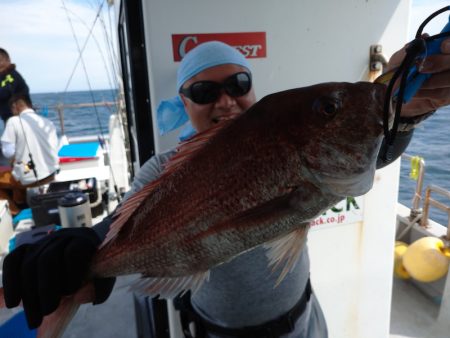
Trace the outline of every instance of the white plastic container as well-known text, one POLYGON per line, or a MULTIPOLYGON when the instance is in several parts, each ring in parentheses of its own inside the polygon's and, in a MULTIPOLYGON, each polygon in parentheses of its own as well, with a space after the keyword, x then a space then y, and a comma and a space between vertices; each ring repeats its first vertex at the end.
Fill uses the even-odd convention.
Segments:
POLYGON ((61 224, 62 228, 77 227, 88 227, 92 226, 92 218, 90 206, 88 199, 85 193, 80 192, 77 191, 73 192, 69 192, 63 197, 58 200, 58 208, 60 216, 61 224))
POLYGON ((5 199, 0 202, 0 254, 7 253, 9 246, 9 241, 13 233, 13 225, 11 213, 10 214, 8 203, 5 199))

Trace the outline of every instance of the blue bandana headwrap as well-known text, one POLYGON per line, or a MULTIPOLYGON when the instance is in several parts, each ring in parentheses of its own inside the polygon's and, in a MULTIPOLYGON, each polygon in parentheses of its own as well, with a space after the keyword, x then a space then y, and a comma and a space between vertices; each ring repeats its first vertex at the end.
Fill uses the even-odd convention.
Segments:
MULTIPOLYGON (((245 67, 250 71, 250 65, 246 58, 238 51, 234 48, 224 43, 216 41, 212 41, 201 44, 190 51, 185 55, 181 62, 177 72, 177 93, 185 82, 204 70, 216 66, 226 64, 236 64, 245 67)), ((179 95, 169 99, 161 101, 157 109, 157 120, 160 134, 163 135, 187 123, 185 128, 181 131, 180 140, 186 139, 195 134, 196 132, 190 122, 182 101, 179 95)))

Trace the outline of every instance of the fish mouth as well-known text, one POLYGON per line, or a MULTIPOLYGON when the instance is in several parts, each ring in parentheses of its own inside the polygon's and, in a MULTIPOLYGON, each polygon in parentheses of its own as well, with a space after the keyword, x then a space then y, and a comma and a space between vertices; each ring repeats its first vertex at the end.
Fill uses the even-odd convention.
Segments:
POLYGON ((376 166, 377 165, 373 164, 370 169, 359 174, 344 177, 340 177, 321 173, 316 176, 327 188, 330 191, 335 195, 345 197, 353 197, 360 196, 365 194, 372 188, 375 174, 376 166))

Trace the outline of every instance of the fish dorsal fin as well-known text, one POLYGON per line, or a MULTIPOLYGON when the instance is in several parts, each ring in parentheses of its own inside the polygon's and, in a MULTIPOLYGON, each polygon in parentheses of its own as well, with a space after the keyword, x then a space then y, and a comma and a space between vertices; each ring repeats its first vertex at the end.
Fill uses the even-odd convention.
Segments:
POLYGON ((233 120, 241 114, 234 113, 229 115, 225 118, 223 118, 221 122, 216 124, 210 128, 205 131, 201 132, 186 140, 182 142, 178 145, 176 154, 164 165, 164 171, 174 171, 185 162, 189 158, 205 145, 205 143, 221 130, 230 124, 232 120, 233 120))
POLYGON ((263 245, 268 249, 266 254, 269 260, 269 266, 273 274, 276 271, 281 271, 275 286, 278 286, 281 282, 292 269, 299 258, 301 250, 303 249, 305 243, 307 231, 309 227, 306 223, 303 228, 296 230, 281 238, 269 242, 263 245))
POLYGON ((181 293, 190 290, 193 294, 200 288, 203 283, 209 279, 209 271, 205 271, 194 275, 179 277, 166 277, 162 278, 144 277, 132 284, 131 289, 133 291, 151 296, 159 296, 166 299, 172 299, 181 293))
POLYGON ((100 249, 116 237, 126 222, 143 201, 155 188, 157 186, 159 179, 154 181, 147 185, 139 191, 129 198, 118 208, 113 217, 114 221, 110 226, 105 238, 99 248, 100 249))
POLYGON ((164 165, 163 170, 159 178, 151 182, 125 201, 117 210, 114 215, 114 221, 110 226, 109 230, 100 248, 104 246, 109 242, 116 237, 126 222, 134 213, 141 204, 147 197, 160 183, 166 177, 170 175, 179 168, 204 146, 207 141, 208 140, 226 126, 240 114, 229 114, 227 118, 205 131, 199 133, 179 144, 175 153, 168 162, 164 165))

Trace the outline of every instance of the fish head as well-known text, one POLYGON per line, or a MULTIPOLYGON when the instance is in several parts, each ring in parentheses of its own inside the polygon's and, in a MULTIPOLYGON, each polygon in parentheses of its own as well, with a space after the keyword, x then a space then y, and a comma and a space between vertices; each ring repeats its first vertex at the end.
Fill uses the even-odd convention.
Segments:
POLYGON ((309 170, 319 182, 334 194, 342 197, 363 195, 372 188, 376 166, 376 161, 383 136, 383 106, 386 86, 365 82, 357 83, 326 83, 304 88, 298 93, 298 97, 294 100, 296 105, 296 114, 300 113, 296 126, 289 127, 290 133, 302 140, 299 147, 300 155, 309 170))

